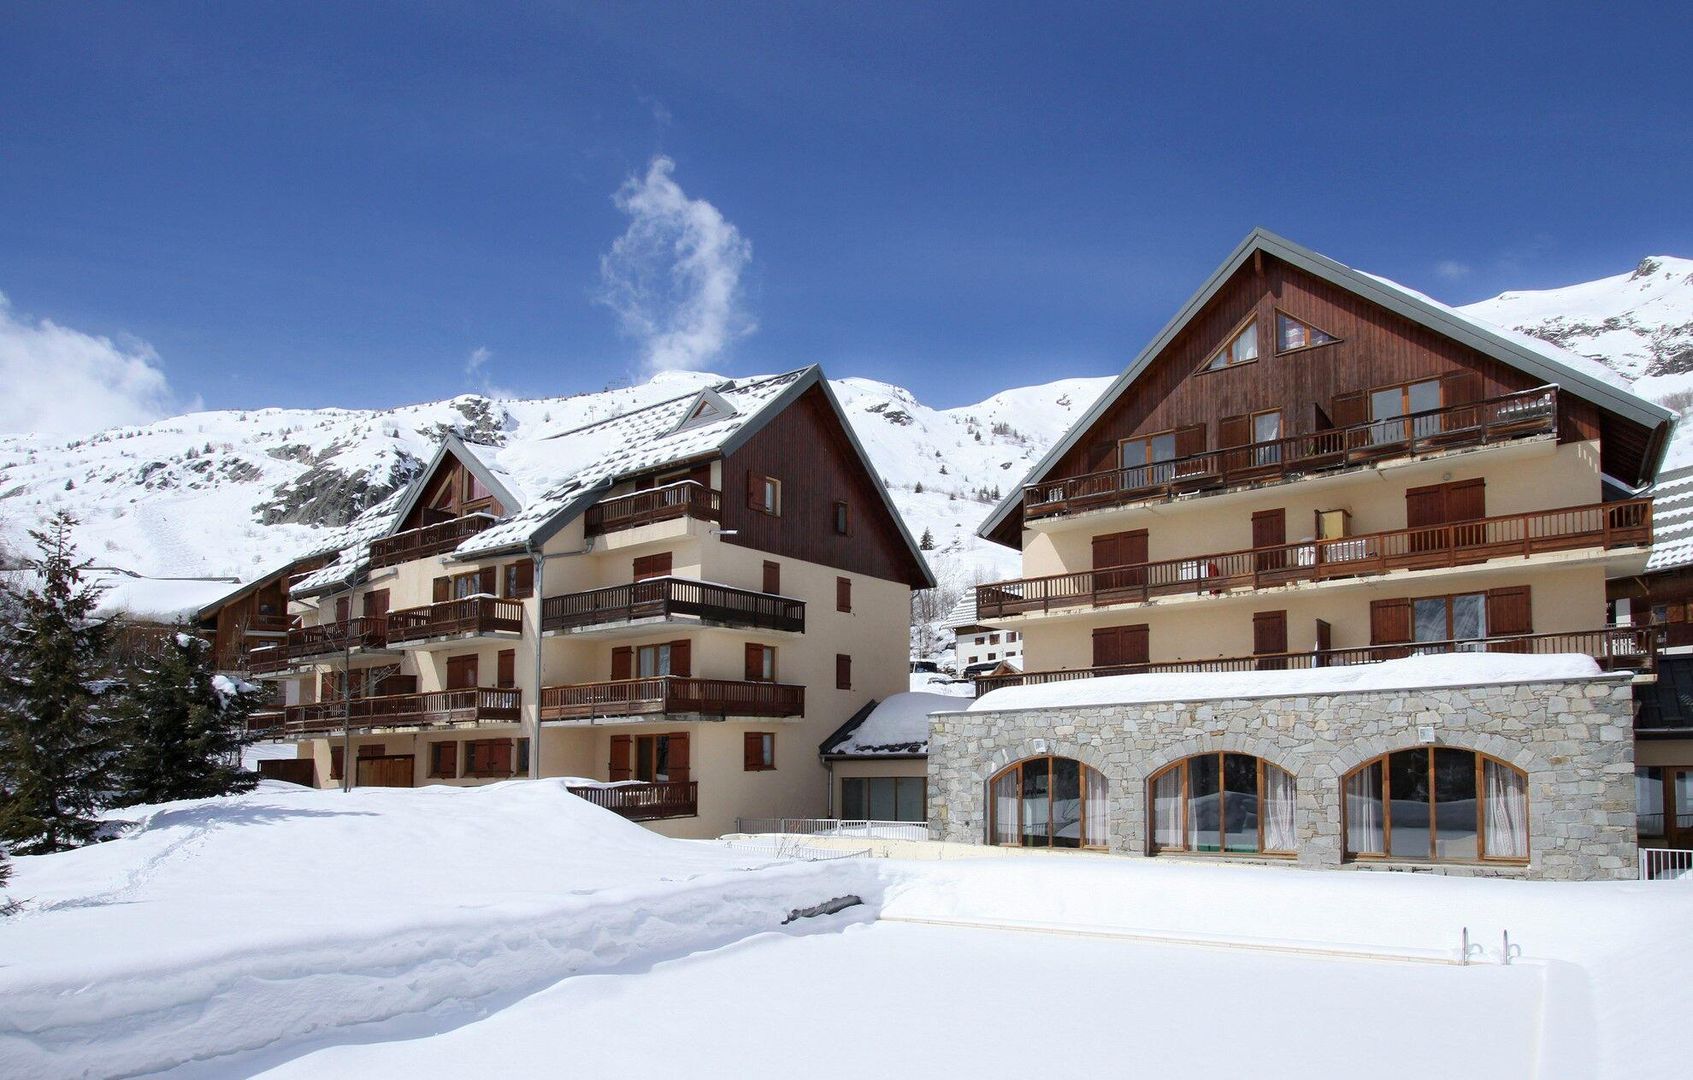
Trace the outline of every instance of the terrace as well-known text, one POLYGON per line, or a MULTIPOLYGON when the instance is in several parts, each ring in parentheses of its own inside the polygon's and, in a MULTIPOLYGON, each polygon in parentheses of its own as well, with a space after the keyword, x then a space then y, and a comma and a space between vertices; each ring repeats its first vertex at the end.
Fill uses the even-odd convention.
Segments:
POLYGON ((721 520, 721 494, 695 481, 682 481, 604 500, 588 508, 584 516, 585 535, 591 537, 684 517, 713 522, 721 520))
POLYGON ((541 690, 541 720, 572 720, 673 715, 692 715, 704 717, 788 717, 804 715, 805 686, 760 681, 711 679, 675 676, 652 677, 547 687, 541 690))
POLYGON ((546 598, 542 605, 543 632, 581 632, 640 622, 669 622, 680 618, 708 624, 747 629, 802 633, 805 628, 805 602, 784 597, 689 579, 662 576, 629 584, 546 598))
POLYGON ((497 598, 489 595, 477 595, 416 607, 396 610, 388 614, 387 639, 391 644, 414 643, 433 640, 493 636, 517 635, 521 633, 522 601, 497 598))
POLYGON ((407 693, 329 701, 286 707, 283 717, 283 734, 295 738, 339 732, 345 727, 357 731, 379 728, 418 728, 479 723, 518 723, 522 697, 517 689, 467 688, 440 691, 407 693))
POLYGON ((460 543, 495 524, 498 520, 489 514, 475 513, 401 532, 370 542, 370 567, 374 569, 397 565, 412 560, 445 553, 454 550, 460 543))

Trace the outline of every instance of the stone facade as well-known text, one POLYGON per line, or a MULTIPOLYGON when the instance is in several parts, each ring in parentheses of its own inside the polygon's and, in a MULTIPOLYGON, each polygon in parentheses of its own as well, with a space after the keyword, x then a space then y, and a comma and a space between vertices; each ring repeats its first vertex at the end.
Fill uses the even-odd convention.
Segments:
POLYGON ((930 833, 936 840, 985 843, 987 783, 1004 766, 1041 753, 1078 759, 1106 776, 1109 794, 1109 849, 1124 856, 1148 854, 1148 779, 1163 766, 1196 753, 1228 751, 1257 755, 1296 777, 1297 865, 1314 868, 1378 867, 1561 880, 1625 879, 1637 875, 1632 697, 1628 674, 1589 679, 1267 698, 1055 707, 1029 710, 937 714, 932 718, 928 760, 930 833), (1382 754, 1424 744, 1423 728, 1432 728, 1434 744, 1483 752, 1523 770, 1529 779, 1530 857, 1528 865, 1343 862, 1341 780, 1352 768, 1382 754))

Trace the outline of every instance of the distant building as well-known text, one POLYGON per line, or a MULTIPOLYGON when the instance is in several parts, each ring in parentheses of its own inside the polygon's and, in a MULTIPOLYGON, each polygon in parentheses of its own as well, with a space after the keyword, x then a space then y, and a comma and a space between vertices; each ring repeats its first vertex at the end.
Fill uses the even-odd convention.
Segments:
POLYGON ((1011 663, 1012 670, 1020 671, 1022 667, 1023 647, 1021 630, 1007 630, 982 624, 977 618, 975 590, 967 590, 948 615, 945 625, 954 635, 957 673, 961 678, 993 672, 1003 662, 1011 663))

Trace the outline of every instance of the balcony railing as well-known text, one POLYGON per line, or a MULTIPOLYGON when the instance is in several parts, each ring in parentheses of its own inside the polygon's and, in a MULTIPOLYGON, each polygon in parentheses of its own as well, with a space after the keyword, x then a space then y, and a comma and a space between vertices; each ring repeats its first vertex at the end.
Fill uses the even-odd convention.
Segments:
POLYGON ((1652 532, 1652 499, 1635 499, 1444 524, 1202 555, 977 586, 978 617, 994 619, 1037 611, 1082 606, 1103 607, 1143 602, 1159 596, 1213 594, 1240 588, 1256 589, 1292 583, 1374 575, 1402 569, 1430 569, 1484 562, 1491 559, 1593 547, 1648 546, 1652 532))
POLYGON ((1388 644, 1295 653, 1279 653, 1221 658, 1029 672, 979 677, 975 681, 977 696, 1005 686, 1036 685, 1119 675, 1304 669, 1365 664, 1417 655, 1488 652, 1547 655, 1573 653, 1591 655, 1604 670, 1654 670, 1659 636, 1655 627, 1615 627, 1588 631, 1502 636, 1478 639, 1388 644))
POLYGON ((287 632, 292 623, 292 617, 286 614, 255 613, 248 616, 244 629, 245 634, 266 635, 277 635, 287 632))
POLYGON ((389 612, 386 638, 393 644, 446 637, 479 636, 500 633, 521 633, 522 606, 520 601, 500 599, 485 594, 389 612))
POLYGON ((584 518, 585 536, 594 536, 685 516, 707 521, 721 521, 721 494, 693 481, 683 481, 606 500, 587 508, 584 518))
POLYGON ((676 781, 608 787, 567 787, 570 793, 633 821, 657 820, 666 818, 698 816, 698 781, 676 781))
POLYGON ((722 716, 784 717, 804 714, 804 686, 766 682, 709 679, 672 676, 654 677, 546 687, 541 690, 541 719, 548 720, 682 713, 722 716))
POLYGON ((287 707, 284 714, 285 733, 293 736, 339 732, 345 724, 354 731, 383 727, 420 727, 475 722, 514 723, 519 720, 521 697, 517 689, 468 688, 461 689, 336 700, 287 707))
POLYGON ((1542 387, 1482 401, 1240 446, 1214 450, 1160 462, 1112 469, 1025 486, 1023 496, 1024 517, 1032 519, 1312 474, 1342 470, 1394 458, 1557 433, 1558 393, 1556 387, 1542 387))
POLYGON ((752 629, 803 632, 805 627, 805 603, 799 600, 683 578, 666 577, 544 599, 542 606, 542 627, 546 632, 619 623, 642 619, 666 619, 685 615, 702 621, 752 629))
POLYGON ((498 520, 489 514, 472 514, 409 530, 373 541, 370 545, 370 565, 373 569, 396 565, 409 561, 451 551, 466 539, 492 526, 498 520))

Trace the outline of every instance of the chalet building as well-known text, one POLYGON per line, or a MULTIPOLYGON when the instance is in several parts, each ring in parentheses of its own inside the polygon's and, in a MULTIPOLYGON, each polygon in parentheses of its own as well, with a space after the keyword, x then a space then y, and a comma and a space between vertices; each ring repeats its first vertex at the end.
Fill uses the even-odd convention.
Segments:
POLYGON ((980 680, 978 710, 937 723, 930 749, 931 824, 943 838, 1044 846, 1099 846, 1134 854, 1200 853, 1284 857, 1312 865, 1440 867, 1550 877, 1624 876, 1634 872, 1632 757, 1627 675, 1527 691, 1445 691, 1414 716, 1404 694, 1383 694, 1311 727, 1295 715, 1328 716, 1304 696, 1273 716, 1269 705, 1141 707, 1080 721, 1061 706, 1074 680, 1143 673, 1264 672, 1264 688, 1301 685, 1292 672, 1458 652, 1590 655, 1605 671, 1651 673, 1657 644, 1649 626, 1609 619, 1608 587, 1645 571, 1653 534, 1652 500, 1639 494, 1653 481, 1671 428, 1671 414, 1626 392, 1599 364, 1483 322, 1263 231, 1253 231, 984 524, 981 536, 1022 551, 1023 577, 977 588, 977 622, 1023 636, 1024 673, 980 680), (965 749, 990 729, 1007 753, 965 749), (992 691, 1007 686, 1019 709, 996 713, 992 691), (1561 715, 1574 699, 1586 725, 1561 715), (1590 735, 1581 755, 1557 751, 1590 735))
POLYGON ((1022 670, 1022 651, 1021 633, 1016 630, 1004 630, 983 624, 976 614, 976 593, 972 590, 966 592, 954 606, 947 618, 946 625, 954 635, 954 652, 958 676, 965 678, 989 675, 1001 670, 1017 672, 1022 670))
POLYGON ((287 686, 278 736, 295 741, 314 783, 373 785, 473 784, 514 777, 574 777, 580 794, 674 836, 713 836, 732 830, 736 817, 823 813, 829 790, 816 745, 867 702, 905 689, 910 591, 934 583, 820 371, 815 367, 767 378, 720 385, 509 450, 447 438, 415 483, 357 519, 340 538, 334 559, 291 580, 289 612, 295 624, 276 645, 245 652, 249 673, 287 686))

